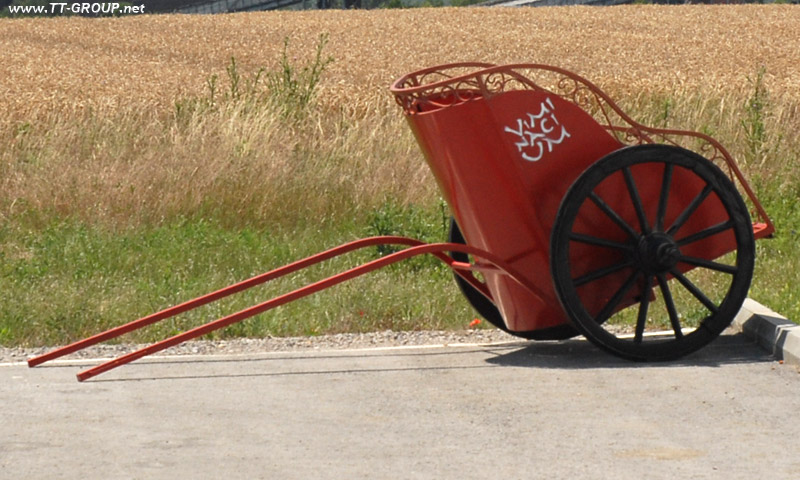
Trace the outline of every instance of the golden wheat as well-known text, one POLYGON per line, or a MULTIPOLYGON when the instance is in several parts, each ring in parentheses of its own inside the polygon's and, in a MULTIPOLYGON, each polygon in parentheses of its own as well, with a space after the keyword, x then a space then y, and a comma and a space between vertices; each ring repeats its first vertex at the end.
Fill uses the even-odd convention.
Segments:
POLYGON ((346 218, 354 208, 370 210, 386 198, 427 203, 436 198, 436 188, 387 88, 399 76, 420 68, 463 60, 499 63, 534 62, 562 66, 591 79, 647 123, 674 122, 675 127, 713 130, 739 159, 746 155, 740 120, 755 77, 762 67, 773 110, 764 120, 775 134, 762 150, 757 167, 773 172, 782 170, 781 159, 796 158, 800 132, 800 9, 790 6, 641 6, 602 8, 574 7, 529 9, 459 8, 365 11, 268 12, 215 16, 147 16, 101 19, 67 18, 1 20, 0 37, 0 219, 26 209, 116 224, 135 224, 215 209, 219 215, 264 224, 293 222, 300 218, 346 218), (207 80, 216 74, 222 84, 232 56, 243 73, 275 67, 288 37, 290 61, 304 64, 314 50, 321 31, 330 34, 326 52, 335 57, 320 85, 323 107, 302 125, 286 124, 273 112, 246 113, 236 104, 175 119, 175 101, 207 95, 207 80), (655 98, 670 98, 677 118, 663 119, 655 98))
POLYGON ((690 89, 734 89, 747 87, 747 79, 763 65, 770 92, 800 97, 800 9, 792 6, 657 6, 644 5, 602 8, 572 7, 527 9, 487 8, 456 8, 362 11, 263 12, 215 16, 135 16, 105 19, 65 18, 0 20, 0 81, 4 89, 0 102, 5 119, 22 119, 47 111, 118 108, 129 104, 170 106, 176 97, 202 91, 209 75, 221 74, 233 55, 245 70, 275 63, 285 38, 289 37, 293 56, 311 52, 320 32, 330 33, 329 51, 337 58, 323 84, 326 96, 344 102, 360 102, 364 97, 387 96, 386 87, 399 76, 419 68, 458 61, 547 63, 573 70, 615 92, 690 89))

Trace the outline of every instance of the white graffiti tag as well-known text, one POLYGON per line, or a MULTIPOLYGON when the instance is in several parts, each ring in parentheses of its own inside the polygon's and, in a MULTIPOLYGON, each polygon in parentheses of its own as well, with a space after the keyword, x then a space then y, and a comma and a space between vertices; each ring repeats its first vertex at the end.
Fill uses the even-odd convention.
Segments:
POLYGON ((523 159, 532 162, 536 162, 542 158, 546 149, 548 153, 553 151, 553 146, 561 143, 566 138, 570 137, 564 126, 560 124, 556 118, 552 101, 548 97, 540 106, 540 112, 535 115, 527 112, 527 121, 523 118, 517 119, 517 129, 507 126, 504 131, 516 135, 519 140, 515 144, 523 159), (560 133, 555 132, 559 126, 561 128, 560 133))

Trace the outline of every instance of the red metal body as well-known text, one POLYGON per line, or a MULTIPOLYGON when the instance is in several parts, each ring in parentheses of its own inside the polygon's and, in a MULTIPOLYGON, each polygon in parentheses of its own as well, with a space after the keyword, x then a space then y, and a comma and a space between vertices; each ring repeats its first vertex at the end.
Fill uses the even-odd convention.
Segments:
MULTIPOLYGON (((495 253, 522 273, 545 295, 532 296, 506 275, 486 274, 486 284, 510 331, 532 331, 560 325, 569 321, 558 303, 549 271, 549 245, 551 228, 563 196, 572 183, 590 164, 623 146, 657 142, 678 145, 694 150, 724 167, 753 204, 756 236, 766 236, 775 229, 728 153, 717 141, 699 133, 648 128, 633 121, 606 95, 590 82, 566 70, 544 65, 453 64, 417 71, 398 80, 391 88, 402 108, 468 244, 495 253)), ((732 237, 721 235, 696 244, 688 254, 713 259, 733 249, 732 237)), ((676 180, 678 197, 687 199, 684 204, 675 203, 668 215, 677 215, 703 186, 687 175, 676 180)), ((720 206, 707 201, 692 219, 696 231, 724 216, 720 206)), ((629 200, 625 186, 609 182, 604 187, 612 208, 629 200), (616 191, 619 202, 612 201, 616 191)), ((633 170, 637 185, 646 186, 661 175, 643 168, 633 170)), ((598 215, 597 224, 585 226, 587 231, 612 231, 607 216, 598 215)), ((658 187, 643 191, 644 204, 656 208, 658 187)), ((603 267, 603 259, 587 257, 583 260, 590 266, 603 267)), ((610 292, 596 291, 596 299, 608 298, 610 292)), ((624 219, 636 223, 636 217, 624 219)))

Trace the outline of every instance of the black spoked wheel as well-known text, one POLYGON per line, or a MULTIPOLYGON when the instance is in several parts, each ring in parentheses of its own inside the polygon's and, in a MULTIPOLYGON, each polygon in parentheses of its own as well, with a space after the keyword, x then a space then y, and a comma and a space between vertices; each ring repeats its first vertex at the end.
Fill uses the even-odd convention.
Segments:
MULTIPOLYGON (((508 333, 525 339, 548 340, 559 340, 573 337, 579 334, 571 325, 561 325, 539 330, 518 332, 509 330, 505 324, 502 314, 494 303, 477 290, 473 286, 455 273, 454 277, 458 287, 471 306, 485 319, 496 327, 508 333)), ((451 218, 448 240, 449 243, 466 244, 465 240, 455 220, 451 218)), ((450 257, 457 261, 467 263, 471 260, 467 254, 456 252, 450 252, 450 257)), ((481 278, 475 277, 481 282, 481 278)))
POLYGON ((551 235, 551 271, 559 300, 576 328, 594 344, 620 357, 642 361, 672 360, 700 349, 719 335, 732 321, 747 295, 754 268, 754 238, 747 207, 733 184, 720 169, 704 157, 682 148, 663 145, 643 145, 621 149, 610 154, 589 167, 575 182, 562 200, 551 235))

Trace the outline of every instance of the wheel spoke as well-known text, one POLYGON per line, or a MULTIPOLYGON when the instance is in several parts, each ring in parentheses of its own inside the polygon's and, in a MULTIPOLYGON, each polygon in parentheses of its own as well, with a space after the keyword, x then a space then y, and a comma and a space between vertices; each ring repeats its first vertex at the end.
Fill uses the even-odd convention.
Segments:
POLYGON ((643 339, 643 335, 647 318, 650 301, 649 292, 652 288, 652 275, 646 275, 645 286, 642 292, 642 299, 640 303, 634 337, 634 343, 641 343, 643 339))
POLYGON ((667 280, 664 274, 659 274, 657 277, 660 288, 669 316, 671 325, 675 334, 676 339, 679 339, 683 336, 679 318, 667 280))
POLYGON ((634 250, 632 246, 606 239, 583 234, 571 233, 569 238, 573 241, 598 246, 621 250, 628 251, 634 250))
POLYGON ((594 319, 597 324, 602 324, 608 319, 627 293, 629 292, 634 285, 636 279, 641 272, 637 270, 630 275, 626 281, 617 291, 601 311, 594 319))
POLYGON ((633 176, 629 167, 624 167, 623 172, 628 190, 640 224, 641 230, 644 234, 650 233, 650 228, 644 210, 643 204, 634 180, 633 176))
POLYGON ((670 272, 684 287, 712 313, 717 313, 718 309, 717 305, 713 302, 695 285, 679 271, 673 268, 670 272))
POLYGON ((683 246, 709 237, 734 227, 735 223, 733 219, 731 219, 726 222, 723 222, 696 233, 688 236, 676 242, 678 246, 683 246))
POLYGON ((662 231, 664 227, 664 218, 666 213, 673 170, 673 163, 665 163, 664 173, 662 181, 661 191, 660 195, 656 219, 655 231, 662 231))
POLYGON ((739 270, 737 266, 733 265, 728 265, 696 257, 682 256, 677 259, 681 262, 729 274, 736 274, 739 270))
POLYGON ((616 272, 633 265, 633 261, 628 261, 602 268, 573 279, 574 287, 579 287, 593 281, 616 272))
POLYGON ((591 192, 588 197, 611 219, 630 236, 634 239, 638 238, 639 234, 629 225, 603 200, 593 192, 591 192))
POLYGON ((713 187, 711 185, 707 185, 692 201, 676 220, 666 233, 674 236, 675 232, 677 232, 705 199, 712 191, 713 187))

